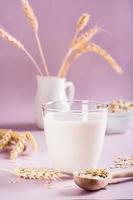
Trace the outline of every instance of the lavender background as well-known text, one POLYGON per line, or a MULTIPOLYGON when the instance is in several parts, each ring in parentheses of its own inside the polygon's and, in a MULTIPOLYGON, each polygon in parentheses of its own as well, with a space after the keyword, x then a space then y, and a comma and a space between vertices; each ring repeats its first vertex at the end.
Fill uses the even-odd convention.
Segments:
MULTIPOLYGON (((73 81, 76 87, 76 98, 86 99, 109 100, 118 98, 129 99, 133 100, 133 94, 132 90, 133 84, 133 58, 132 54, 133 50, 133 28, 132 24, 133 18, 133 0, 39 0, 30 0, 36 14, 40 23, 39 33, 45 53, 51 75, 56 75, 64 57, 68 49, 69 44, 74 33, 74 27, 77 20, 83 12, 87 12, 91 14, 91 20, 88 27, 91 27, 96 24, 103 27, 109 33, 103 33, 95 37, 94 41, 106 49, 118 62, 123 67, 124 73, 122 76, 117 75, 106 62, 94 54, 86 54, 74 63, 69 72, 67 79, 73 81)), ((29 59, 19 50, 14 48, 0 39, 0 127, 7 127, 17 130, 30 129, 36 138, 39 145, 39 150, 37 154, 32 155, 31 159, 27 159, 23 156, 18 158, 17 162, 10 162, 7 158, 7 154, 0 154, 1 167, 6 168, 11 168, 21 166, 50 166, 49 157, 46 146, 43 132, 39 131, 32 131, 36 128, 34 124, 34 100, 36 92, 36 77, 37 73, 29 59)), ((86 198, 97 199, 101 198, 110 199, 108 198, 117 199, 132 199, 133 195, 132 189, 133 185, 132 181, 114 185, 106 190, 102 190, 94 193, 90 193, 82 190, 75 186, 71 179, 66 182, 59 182, 55 188, 50 190, 44 187, 41 182, 27 182, 20 180, 15 184, 10 184, 10 181, 15 180, 14 176, 8 174, 0 173, 0 186, 1 198, 4 200, 12 199, 17 200, 18 198, 23 199, 29 198, 26 194, 30 192, 32 199, 61 199, 86 198), (72 188, 68 185, 72 184, 72 188)), ((32 30, 24 18, 19 0, 0 0, 0 25, 21 41, 36 59, 40 65, 42 65, 32 30)), ((132 154, 132 130, 124 134, 106 134, 100 166, 110 166, 112 160, 120 156, 125 157, 132 154)))
MULTIPOLYGON (((94 41, 106 49, 118 62, 122 66, 125 73, 121 76, 117 75, 106 62, 94 54, 87 54, 83 56, 72 65, 68 75, 66 79, 73 81, 76 87, 76 98, 88 99, 109 100, 117 98, 132 99, 133 97, 132 89, 133 83, 133 58, 132 54, 133 50, 133 42, 132 38, 133 34, 133 28, 132 24, 133 14, 132 10, 133 6, 133 0, 112 0, 110 1, 104 0, 42 0, 38 1, 32 0, 31 3, 40 23, 39 33, 45 53, 51 75, 56 75, 64 57, 68 49, 69 44, 74 33, 74 27, 77 20, 83 12, 87 12, 91 14, 91 20, 88 27, 95 25, 96 23, 110 33, 103 33, 95 37, 94 41)), ((36 91, 36 71, 27 57, 19 50, 12 47, 4 41, 0 40, 0 108, 1 116, 0 123, 1 125, 9 123, 21 123, 33 122, 33 111, 34 99, 36 91)), ((23 15, 20 3, 18 0, 0 0, 0 25, 21 41, 41 65, 39 54, 31 27, 27 23, 23 15)))

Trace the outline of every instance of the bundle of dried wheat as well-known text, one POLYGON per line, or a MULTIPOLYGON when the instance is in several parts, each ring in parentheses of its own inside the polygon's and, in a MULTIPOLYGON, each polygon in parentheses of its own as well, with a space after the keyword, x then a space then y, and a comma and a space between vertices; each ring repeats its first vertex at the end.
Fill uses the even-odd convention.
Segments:
POLYGON ((40 40, 38 33, 39 24, 36 16, 28 0, 21 0, 23 11, 25 16, 32 28, 34 32, 37 43, 41 58, 43 63, 44 69, 46 73, 46 75, 49 75, 48 67, 46 61, 43 50, 42 49, 41 43, 40 40))
POLYGON ((20 155, 27 149, 28 145, 28 143, 32 145, 33 150, 37 150, 37 143, 35 139, 31 133, 29 132, 24 132, 22 133, 10 130, 2 129, 0 129, 0 150, 2 150, 6 148, 9 148, 9 146, 11 150, 10 151, 10 159, 15 159, 20 155))
POLYGON ((70 47, 66 56, 64 60, 58 73, 58 77, 65 77, 67 74, 70 67, 74 60, 75 60, 80 56, 87 52, 93 52, 97 54, 102 57, 105 61, 109 63, 114 70, 119 74, 122 74, 123 72, 121 68, 117 63, 111 56, 111 55, 107 53, 104 49, 94 43, 91 42, 91 40, 94 36, 102 31, 102 29, 101 29, 96 26, 95 26, 79 36, 78 35, 80 31, 84 29, 88 22, 90 17, 88 14, 88 16, 83 14, 78 21, 77 24, 76 33, 75 31, 74 37, 71 43, 70 47))
MULTIPOLYGON (((119 66, 117 62, 113 59, 109 53, 108 53, 102 48, 96 44, 91 42, 91 39, 96 35, 102 31, 101 29, 96 26, 93 27, 84 33, 80 34, 84 29, 87 25, 90 19, 90 15, 86 13, 83 13, 79 18, 75 26, 75 33, 70 44, 70 46, 66 55, 60 68, 57 76, 62 78, 66 76, 73 62, 80 56, 87 52, 93 52, 97 54, 103 58, 106 62, 110 64, 113 69, 119 74, 122 74, 123 72, 122 68, 119 66)), ((49 72, 48 68, 44 54, 40 40, 38 32, 39 27, 39 23, 37 18, 28 0, 21 0, 22 7, 25 17, 31 26, 34 33, 38 48, 42 61, 45 72, 48 77, 49 72)), ((36 62, 29 52, 25 49, 24 45, 15 38, 5 31, 4 29, 0 28, 0 37, 2 38, 17 48, 18 48, 24 51, 24 52, 30 59, 33 63, 40 75, 44 75, 43 74, 40 68, 37 64, 36 62)))

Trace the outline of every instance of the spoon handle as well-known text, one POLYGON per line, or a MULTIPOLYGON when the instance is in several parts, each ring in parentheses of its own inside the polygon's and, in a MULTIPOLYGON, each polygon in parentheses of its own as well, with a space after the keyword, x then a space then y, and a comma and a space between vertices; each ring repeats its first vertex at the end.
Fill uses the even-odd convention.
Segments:
POLYGON ((117 172, 113 172, 112 175, 112 179, 117 178, 131 177, 133 177, 133 170, 125 170, 123 171, 117 172))

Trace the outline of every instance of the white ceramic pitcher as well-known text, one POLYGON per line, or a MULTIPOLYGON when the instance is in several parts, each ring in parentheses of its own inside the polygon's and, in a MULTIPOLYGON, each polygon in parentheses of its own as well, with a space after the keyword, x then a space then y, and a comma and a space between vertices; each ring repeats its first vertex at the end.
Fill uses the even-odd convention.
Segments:
POLYGON ((42 109, 42 104, 50 101, 67 100, 73 100, 74 96, 75 90, 74 84, 71 82, 67 82, 65 78, 58 78, 53 76, 47 77, 41 76, 37 76, 37 91, 35 101, 35 122, 38 128, 43 129, 42 109))

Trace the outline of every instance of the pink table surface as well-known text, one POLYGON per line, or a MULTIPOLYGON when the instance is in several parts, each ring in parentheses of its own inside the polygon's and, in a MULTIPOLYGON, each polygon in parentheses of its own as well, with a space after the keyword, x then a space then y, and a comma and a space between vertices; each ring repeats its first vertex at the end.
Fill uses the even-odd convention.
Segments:
MULTIPOLYGON (((17 177, 17 178, 13 175, 6 173, 0 173, 0 200, 26 200, 30 199, 34 200, 49 199, 133 199, 133 181, 126 182, 118 184, 111 185, 104 189, 99 191, 93 192, 88 192, 80 189, 74 184, 73 180, 66 180, 54 182, 49 188, 43 181, 39 182, 35 181, 21 179, 17 177)), ((133 155, 132 140, 133 142, 133 130, 123 134, 106 135, 105 140, 104 146, 100 161, 99 166, 108 167, 112 165, 112 160, 117 157, 122 156, 122 157, 126 156, 133 155)), ((0 153, 0 168, 12 168, 20 166, 27 167, 27 166, 38 167, 51 167, 51 163, 48 155, 46 146, 45 141, 45 136, 42 131, 34 130, 32 132, 36 138, 38 142, 39 146, 39 151, 35 154, 30 157, 26 155, 18 158, 16 162, 9 161, 6 153, 0 153)), ((31 126, 31 130, 36 128, 31 126)))

